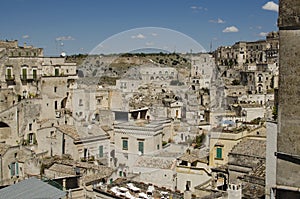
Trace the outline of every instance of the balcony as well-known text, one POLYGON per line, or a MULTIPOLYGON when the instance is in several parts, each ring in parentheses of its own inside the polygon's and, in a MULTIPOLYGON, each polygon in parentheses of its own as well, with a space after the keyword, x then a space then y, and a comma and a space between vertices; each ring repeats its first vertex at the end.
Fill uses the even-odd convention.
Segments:
POLYGON ((14 81, 15 80, 15 76, 13 75, 5 75, 5 80, 8 81, 14 81))
POLYGON ((40 77, 40 75, 20 75, 21 82, 22 81, 35 81, 39 79, 40 77))

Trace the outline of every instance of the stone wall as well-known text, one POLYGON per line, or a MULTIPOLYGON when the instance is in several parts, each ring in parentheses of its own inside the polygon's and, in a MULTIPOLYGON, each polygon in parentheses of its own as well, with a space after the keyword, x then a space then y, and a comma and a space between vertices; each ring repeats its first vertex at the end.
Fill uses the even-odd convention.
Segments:
POLYGON ((288 0, 280 0, 279 19, 280 38, 279 79, 279 94, 278 98, 279 102, 278 113, 278 133, 277 146, 278 150, 277 155, 277 185, 281 185, 293 187, 300 187, 300 181, 299 177, 300 173, 300 168, 299 159, 294 157, 300 155, 300 146, 299 142, 300 136, 300 106, 299 89, 300 83, 299 79, 300 69, 300 59, 299 55, 300 51, 300 1, 288 0))

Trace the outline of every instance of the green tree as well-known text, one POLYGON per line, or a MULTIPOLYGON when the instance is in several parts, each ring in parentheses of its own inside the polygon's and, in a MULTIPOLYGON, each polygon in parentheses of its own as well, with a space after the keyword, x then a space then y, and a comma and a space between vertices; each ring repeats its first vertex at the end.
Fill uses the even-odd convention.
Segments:
POLYGON ((195 148, 199 148, 202 144, 203 141, 205 137, 204 133, 200 134, 202 135, 197 135, 194 141, 196 143, 195 148))

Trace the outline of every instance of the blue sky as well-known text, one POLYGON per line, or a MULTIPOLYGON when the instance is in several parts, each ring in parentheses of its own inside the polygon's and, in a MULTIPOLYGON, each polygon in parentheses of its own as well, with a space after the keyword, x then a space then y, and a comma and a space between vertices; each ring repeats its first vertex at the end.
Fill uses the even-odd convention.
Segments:
MULTIPOLYGON (((259 40, 264 38, 265 33, 278 30, 276 25, 278 14, 278 0, 270 1, 266 0, 152 0, 84 0, 0 0, 1 4, 0 11, 0 39, 19 40, 20 46, 25 42, 30 45, 45 48, 45 55, 59 55, 60 51, 64 50, 68 54, 83 53, 87 53, 106 40, 116 34, 133 29, 137 29, 145 27, 157 27, 174 30, 184 34, 197 42, 207 50, 210 50, 210 43, 212 42, 213 49, 221 45, 231 45, 240 40, 249 41, 259 40)), ((135 42, 140 39, 144 39, 137 31, 136 34, 131 36, 129 42, 135 42)), ((179 41, 169 41, 175 43, 169 48, 179 50, 176 44, 179 41)), ((155 43, 149 40, 144 42, 150 46, 155 43)), ((160 41, 164 42, 167 38, 164 38, 160 41)), ((156 45, 160 40, 156 40, 156 45)), ((173 36, 168 39, 172 40, 173 36)), ((158 34, 156 38, 160 38, 158 34)))

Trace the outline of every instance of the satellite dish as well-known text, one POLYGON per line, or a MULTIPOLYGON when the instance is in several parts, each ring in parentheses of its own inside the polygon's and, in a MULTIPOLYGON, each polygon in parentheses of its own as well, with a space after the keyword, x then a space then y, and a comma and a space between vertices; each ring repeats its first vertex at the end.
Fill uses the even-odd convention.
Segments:
POLYGON ((65 52, 61 52, 61 57, 65 57, 66 55, 66 53, 65 52))

